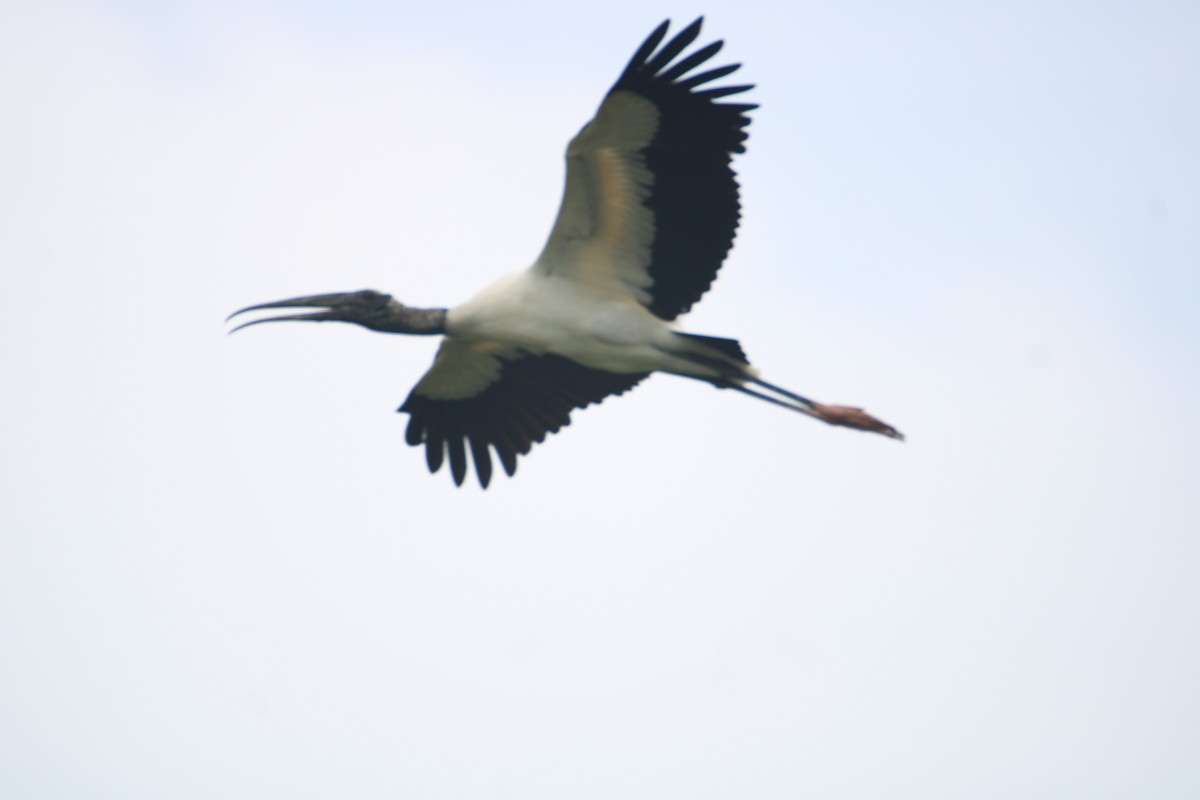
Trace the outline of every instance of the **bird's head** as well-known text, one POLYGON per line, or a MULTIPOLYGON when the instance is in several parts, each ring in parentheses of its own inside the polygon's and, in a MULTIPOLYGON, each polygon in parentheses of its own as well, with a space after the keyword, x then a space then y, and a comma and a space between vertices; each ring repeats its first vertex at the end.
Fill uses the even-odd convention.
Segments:
POLYGON ((296 308, 318 308, 323 310, 307 313, 268 317, 245 322, 233 328, 230 333, 264 322, 291 321, 337 321, 357 324, 372 330, 391 333, 434 334, 444 332, 445 310, 412 308, 399 303, 391 295, 368 289, 354 292, 313 295, 254 305, 235 311, 226 321, 247 312, 271 309, 296 308))

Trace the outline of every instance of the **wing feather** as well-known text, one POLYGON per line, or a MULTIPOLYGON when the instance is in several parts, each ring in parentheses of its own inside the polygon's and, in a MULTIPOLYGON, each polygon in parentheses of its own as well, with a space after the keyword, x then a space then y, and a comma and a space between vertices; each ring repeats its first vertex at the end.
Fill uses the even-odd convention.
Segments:
POLYGON ((688 310, 708 290, 733 242, 740 216, 738 188, 731 164, 732 155, 743 152, 751 104, 717 103, 717 99, 748 91, 750 84, 694 90, 737 71, 740 65, 728 65, 691 75, 721 50, 720 40, 679 58, 700 34, 702 19, 698 19, 660 47, 670 23, 663 22, 639 48, 590 121, 568 145, 566 183, 562 204, 549 240, 534 269, 583 282, 601 292, 632 297, 662 319, 671 320, 688 310))
POLYGON ((454 482, 461 486, 472 460, 479 483, 486 489, 494 472, 490 453, 494 452, 508 476, 515 474, 518 456, 528 454, 534 444, 568 424, 571 412, 627 391, 648 376, 644 373, 617 374, 585 367, 563 357, 550 354, 534 355, 520 349, 484 342, 466 343, 447 338, 442 345, 433 364, 399 410, 410 415, 405 440, 412 446, 425 445, 429 470, 436 473, 447 459, 454 482))

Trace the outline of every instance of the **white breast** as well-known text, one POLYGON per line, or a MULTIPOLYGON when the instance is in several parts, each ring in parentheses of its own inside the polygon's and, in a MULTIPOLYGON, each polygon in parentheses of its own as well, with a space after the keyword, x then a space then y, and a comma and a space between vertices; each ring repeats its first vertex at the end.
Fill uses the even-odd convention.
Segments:
POLYGON ((532 353, 552 353, 564 356, 590 367, 616 372, 679 371, 678 360, 669 353, 675 338, 670 324, 659 319, 628 295, 604 292, 569 279, 562 279, 530 271, 524 271, 502 277, 467 302, 449 311, 447 319, 447 336, 464 341, 491 341, 520 347, 532 353))

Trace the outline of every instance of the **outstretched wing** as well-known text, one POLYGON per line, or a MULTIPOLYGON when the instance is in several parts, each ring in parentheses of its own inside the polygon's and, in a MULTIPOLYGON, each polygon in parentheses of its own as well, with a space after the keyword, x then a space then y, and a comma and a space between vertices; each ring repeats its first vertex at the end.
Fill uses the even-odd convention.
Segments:
POLYGON ((738 185, 730 165, 732 154, 743 152, 751 105, 715 102, 720 98, 745 92, 751 85, 700 88, 737 70, 740 65, 727 65, 693 75, 694 70, 714 56, 724 44, 718 41, 678 58, 700 33, 701 17, 659 49, 668 31, 669 20, 658 27, 637 51, 593 118, 568 145, 566 186, 560 211, 548 242, 533 269, 585 282, 601 291, 631 295, 661 319, 670 320, 685 312, 708 290, 732 244, 740 216, 738 185))
POLYGON ((448 339, 443 342, 432 366, 398 410, 411 415, 405 438, 413 446, 425 445, 429 470, 436 473, 447 458, 455 484, 462 485, 467 471, 467 449, 471 454, 479 481, 486 490, 492 475, 490 450, 495 452, 509 477, 515 473, 518 455, 528 454, 532 446, 569 423, 570 412, 625 392, 647 377, 647 373, 619 374, 588 368, 556 354, 535 355, 514 347, 486 342, 465 343, 448 339))

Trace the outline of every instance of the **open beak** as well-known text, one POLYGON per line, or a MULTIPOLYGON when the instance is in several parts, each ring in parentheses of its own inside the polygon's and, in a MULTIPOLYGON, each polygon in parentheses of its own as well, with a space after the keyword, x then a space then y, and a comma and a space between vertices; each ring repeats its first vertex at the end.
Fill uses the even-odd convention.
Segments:
POLYGON ((247 327, 267 322, 288 321, 346 321, 345 315, 337 310, 347 295, 343 293, 334 293, 300 297, 250 306, 239 310, 227 317, 226 322, 242 314, 253 311, 283 308, 322 308, 326 310, 303 314, 295 314, 262 318, 239 324, 228 332, 232 333, 247 327))

